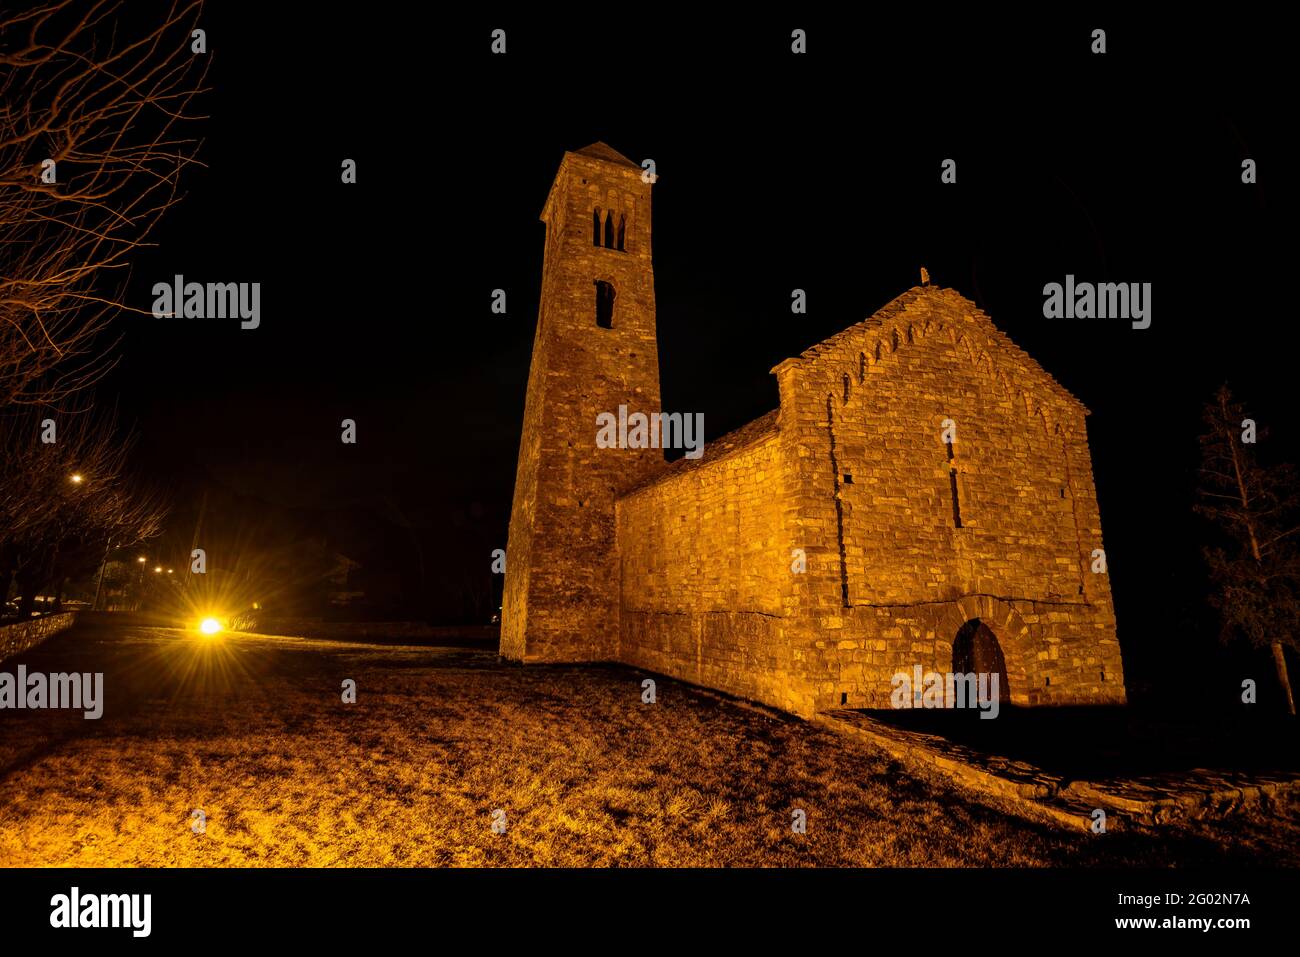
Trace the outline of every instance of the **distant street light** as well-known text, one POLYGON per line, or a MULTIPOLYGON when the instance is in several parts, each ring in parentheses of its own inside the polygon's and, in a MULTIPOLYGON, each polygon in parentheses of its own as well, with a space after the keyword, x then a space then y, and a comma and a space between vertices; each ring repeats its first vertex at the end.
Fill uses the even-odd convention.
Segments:
POLYGON ((75 473, 70 476, 70 481, 74 484, 80 484, 84 481, 84 477, 79 473, 75 473))
POLYGON ((168 574, 173 574, 173 569, 168 568, 167 571, 168 574))
POLYGON ((146 562, 146 558, 142 556, 137 558, 138 563, 144 563, 146 562))
POLYGON ((154 571, 156 573, 161 573, 162 571, 162 567, 160 566, 155 566, 154 571))

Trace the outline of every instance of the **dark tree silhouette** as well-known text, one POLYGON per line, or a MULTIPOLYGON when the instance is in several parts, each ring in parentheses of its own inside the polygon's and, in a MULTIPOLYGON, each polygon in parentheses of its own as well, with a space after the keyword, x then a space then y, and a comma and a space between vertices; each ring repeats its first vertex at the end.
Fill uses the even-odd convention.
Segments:
MULTIPOLYGON (((1296 625, 1300 617, 1300 554, 1297 550, 1297 475, 1290 464, 1261 465, 1257 459, 1254 441, 1244 441, 1250 418, 1225 383, 1203 410, 1205 433, 1200 437, 1201 455, 1196 511, 1211 520, 1225 536, 1226 547, 1207 547, 1204 551, 1213 587, 1209 601, 1221 613, 1223 639, 1242 637, 1257 647, 1269 647, 1290 714, 1296 712, 1283 646, 1296 647, 1296 625)), ((1255 439, 1265 438, 1265 431, 1256 429, 1255 439)))
POLYGON ((51 586, 57 591, 65 580, 88 574, 101 566, 110 550, 129 547, 158 535, 165 512, 158 496, 130 477, 125 468, 130 442, 120 442, 113 418, 83 416, 60 428, 57 442, 42 444, 36 423, 0 418, 0 444, 7 452, 0 462, 0 594, 7 594, 13 580, 19 584, 21 617, 27 618, 40 591, 51 586))

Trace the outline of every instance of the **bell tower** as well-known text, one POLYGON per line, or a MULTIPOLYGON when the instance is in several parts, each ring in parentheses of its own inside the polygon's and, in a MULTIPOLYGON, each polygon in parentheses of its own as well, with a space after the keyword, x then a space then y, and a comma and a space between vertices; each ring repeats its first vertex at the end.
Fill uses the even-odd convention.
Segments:
POLYGON ((500 654, 523 662, 613 660, 619 633, 620 571, 616 548, 614 504, 617 495, 664 467, 663 450, 597 447, 598 415, 661 411, 651 244, 650 184, 642 180, 642 167, 600 142, 564 156, 541 215, 546 228, 541 295, 531 362, 507 548, 500 654))

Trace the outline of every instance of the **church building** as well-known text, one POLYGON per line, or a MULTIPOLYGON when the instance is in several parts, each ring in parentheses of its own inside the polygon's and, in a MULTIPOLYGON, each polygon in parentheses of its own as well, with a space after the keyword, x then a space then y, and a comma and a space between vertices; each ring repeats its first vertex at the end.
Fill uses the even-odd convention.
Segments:
POLYGON ((960 294, 922 281, 863 320, 775 366, 779 407, 705 446, 702 455, 667 463, 660 448, 610 447, 597 441, 601 414, 661 412, 649 193, 641 167, 602 143, 565 154, 541 216, 546 228, 542 284, 509 534, 500 650, 504 657, 527 662, 615 661, 727 692, 806 716, 828 708, 889 708, 893 675, 923 671, 998 674, 1001 702, 1023 706, 1125 702, 1123 675, 1085 424, 1087 409, 960 294))

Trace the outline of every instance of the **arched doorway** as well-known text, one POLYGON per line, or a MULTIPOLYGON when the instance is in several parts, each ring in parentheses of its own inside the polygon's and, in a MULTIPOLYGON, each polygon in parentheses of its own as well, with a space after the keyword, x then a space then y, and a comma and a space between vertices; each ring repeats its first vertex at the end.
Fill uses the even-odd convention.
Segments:
POLYGON ((1011 701, 1011 693, 1004 654, 992 630, 980 618, 973 618, 964 623, 953 640, 952 669, 954 674, 998 674, 998 692, 996 697, 1000 703, 1011 701))

